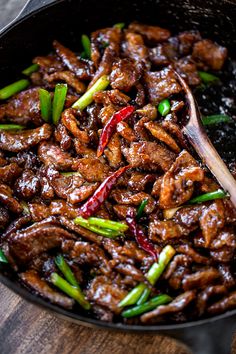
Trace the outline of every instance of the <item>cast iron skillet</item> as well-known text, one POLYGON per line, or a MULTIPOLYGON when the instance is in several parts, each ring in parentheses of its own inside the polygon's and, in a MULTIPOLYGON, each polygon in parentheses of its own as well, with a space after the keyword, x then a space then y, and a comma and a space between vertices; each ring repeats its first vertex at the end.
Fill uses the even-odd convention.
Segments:
MULTIPOLYGON (((226 45, 229 49, 229 54, 233 57, 236 44, 236 0, 155 0, 56 0, 30 0, 16 20, 0 32, 0 57, 1 63, 0 68, 1 86, 17 79, 22 69, 29 64, 32 58, 37 55, 47 54, 51 49, 52 40, 56 39, 72 49, 78 49, 81 33, 90 32, 98 28, 102 28, 123 21, 127 23, 136 20, 146 23, 155 24, 165 27, 174 31, 186 30, 195 28, 200 30, 203 35, 226 45)), ((236 330, 236 310, 215 317, 182 324, 170 325, 143 326, 106 323, 65 310, 31 294, 19 284, 8 269, 1 267, 0 272, 0 279, 2 283, 27 300, 53 312, 53 313, 73 322, 91 327, 138 332, 148 332, 171 336, 184 342, 190 346, 194 353, 200 354, 228 354, 230 350, 230 344, 234 330, 236 330)))

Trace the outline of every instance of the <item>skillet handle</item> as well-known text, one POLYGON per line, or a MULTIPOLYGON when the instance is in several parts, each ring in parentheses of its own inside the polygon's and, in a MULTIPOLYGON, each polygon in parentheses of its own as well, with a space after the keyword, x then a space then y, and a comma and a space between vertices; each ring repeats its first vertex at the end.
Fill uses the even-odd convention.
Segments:
POLYGON ((213 319, 208 322, 201 324, 198 326, 189 327, 176 331, 172 331, 167 334, 172 337, 173 337, 187 346, 191 350, 193 354, 230 354, 231 352, 232 339, 234 334, 236 335, 236 317, 234 316, 229 317, 223 316, 224 317, 215 321, 213 319))
POLYGON ((27 2, 19 14, 17 18, 18 19, 22 18, 35 11, 52 3, 56 1, 54 0, 28 0, 27 2))

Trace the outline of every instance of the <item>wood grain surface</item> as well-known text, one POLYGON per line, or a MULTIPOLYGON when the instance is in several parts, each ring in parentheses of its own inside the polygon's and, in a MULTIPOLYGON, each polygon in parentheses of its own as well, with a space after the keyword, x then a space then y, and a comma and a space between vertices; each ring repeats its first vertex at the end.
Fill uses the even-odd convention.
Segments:
MULTIPOLYGON (((185 346, 171 339, 155 335, 149 335, 120 333, 110 332, 103 330, 96 330, 79 326, 63 320, 59 319, 43 310, 23 300, 4 286, 0 284, 0 354, 7 354, 66 354, 133 354, 138 353, 147 354, 189 354, 190 352, 185 346)), ((0 27, 2 27, 15 17, 18 12, 26 2, 26 0, 0 0, 0 27)), ((236 342, 232 353, 236 354, 236 342)))

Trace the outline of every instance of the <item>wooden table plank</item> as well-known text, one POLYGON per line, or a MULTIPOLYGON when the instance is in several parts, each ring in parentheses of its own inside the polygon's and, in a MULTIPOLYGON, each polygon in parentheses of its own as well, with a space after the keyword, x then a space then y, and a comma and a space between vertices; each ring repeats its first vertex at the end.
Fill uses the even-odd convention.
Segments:
MULTIPOLYGON (((58 318, 35 306, 26 302, 12 292, 4 286, 0 284, 0 297, 1 301, 0 312, 0 354, 59 354, 129 354, 144 353, 153 354, 189 354, 190 352, 186 347, 169 338, 155 335, 149 335, 120 333, 110 332, 103 330, 97 330, 83 327, 58 318)), ((20 9, 26 2, 26 0, 0 0, 0 27, 2 27, 15 17, 20 9)), ((232 354, 236 354, 236 341, 235 339, 234 348, 232 354)), ((203 350, 202 354, 206 354, 203 350)))

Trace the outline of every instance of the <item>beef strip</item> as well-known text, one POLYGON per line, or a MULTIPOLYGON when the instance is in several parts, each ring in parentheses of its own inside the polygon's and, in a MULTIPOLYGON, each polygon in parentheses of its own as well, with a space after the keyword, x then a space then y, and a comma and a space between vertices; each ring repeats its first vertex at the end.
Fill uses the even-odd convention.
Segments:
POLYGON ((93 73, 93 69, 91 64, 83 59, 79 59, 71 50, 65 47, 57 41, 54 41, 53 44, 57 54, 65 66, 71 71, 75 74, 78 79, 86 80, 91 79, 93 73))
POLYGON ((168 97, 173 94, 175 94, 181 92, 182 88, 181 87, 177 81, 174 72, 169 68, 162 69, 164 70, 154 72, 146 71, 144 75, 144 78, 146 86, 149 99, 151 103, 155 105, 157 104, 162 100, 168 97))
POLYGON ((39 178, 35 175, 33 171, 25 169, 22 175, 16 181, 14 187, 16 194, 20 197, 18 198, 26 199, 30 199, 34 196, 39 192, 40 185, 39 178))
POLYGON ((182 151, 175 161, 171 168, 165 174, 162 182, 160 194, 160 205, 163 209, 168 208, 176 207, 184 203, 190 199, 193 193, 194 189, 194 182, 199 182, 203 180, 204 176, 204 171, 200 168, 196 162, 192 157, 187 151, 182 151))
POLYGON ((193 291, 187 291, 182 294, 176 297, 170 304, 166 305, 162 305, 156 308, 156 309, 141 316, 141 322, 146 323, 155 323, 159 316, 167 315, 172 313, 181 311, 185 308, 192 302, 195 297, 195 292, 193 291))
POLYGON ((40 127, 33 129, 22 131, 23 132, 12 133, 4 131, 0 131, 0 148, 6 151, 13 152, 18 152, 26 150, 40 143, 41 141, 49 139, 52 133, 52 128, 49 124, 45 123, 40 127))
POLYGON ((43 143, 39 144, 38 151, 38 156, 40 160, 41 161, 47 166, 53 165, 59 170, 65 171, 67 170, 71 170, 74 161, 70 154, 61 150, 60 147, 50 142, 41 142, 43 143))
POLYGON ((28 271, 19 274, 19 276, 22 282, 28 287, 32 289, 37 294, 50 301, 50 302, 63 307, 67 309, 72 309, 73 305, 74 307, 75 302, 74 300, 56 291, 49 286, 46 281, 44 281, 36 271, 32 270, 28 270, 28 271))
POLYGON ((170 36, 170 31, 169 31, 166 29, 156 26, 145 25, 138 23, 134 22, 130 24, 128 28, 131 32, 135 32, 139 33, 145 37, 151 42, 159 42, 167 40, 170 36))
POLYGON ((224 63, 227 56, 227 49, 207 39, 205 39, 195 43, 193 47, 193 51, 192 55, 193 59, 197 61, 198 62, 201 68, 202 64, 203 63, 207 68, 214 70, 220 70, 223 66, 224 63))
POLYGON ((128 92, 138 81, 140 75, 135 66, 135 62, 133 60, 124 58, 126 59, 121 59, 113 65, 111 74, 110 75, 110 79, 111 85, 113 89, 118 89, 122 91, 128 92))
POLYGON ((18 178, 22 171, 22 169, 14 162, 13 162, 9 164, 0 168, 0 181, 7 184, 11 184, 18 178))
POLYGON ((10 252, 20 264, 26 264, 33 258, 40 254, 53 248, 57 248, 61 246, 63 241, 74 238, 73 234, 69 233, 58 225, 54 218, 52 218, 47 221, 47 219, 41 222, 34 224, 23 230, 17 231, 9 236, 9 246, 10 252))
POLYGON ((12 212, 16 214, 20 214, 23 210, 23 208, 19 202, 13 197, 13 193, 12 189, 8 186, 3 184, 0 184, 0 200, 3 206, 4 206, 12 212))
POLYGON ((12 98, 6 103, 0 106, 0 121, 5 120, 9 121, 16 124, 27 125, 32 123, 37 126, 41 125, 43 121, 42 122, 40 111, 40 106, 39 99, 38 88, 32 88, 19 93, 12 98))

